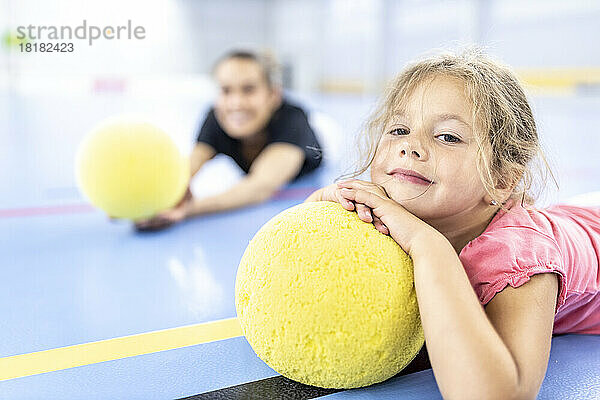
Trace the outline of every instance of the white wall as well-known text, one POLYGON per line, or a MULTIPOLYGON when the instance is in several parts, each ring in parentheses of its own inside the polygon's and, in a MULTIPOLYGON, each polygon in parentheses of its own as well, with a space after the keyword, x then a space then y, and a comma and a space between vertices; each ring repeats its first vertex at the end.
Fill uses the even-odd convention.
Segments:
POLYGON ((452 1, 430 0, 351 0, 307 1, 274 0, 274 23, 271 37, 275 38, 275 47, 282 53, 293 55, 297 87, 303 91, 316 89, 323 80, 362 81, 368 89, 375 88, 396 73, 409 61, 429 50, 478 43, 487 47, 488 51, 516 68, 523 67, 551 68, 558 67, 600 66, 600 54, 598 40, 600 33, 600 2, 579 0, 570 1, 552 0, 456 0, 452 1))
POLYGON ((408 61, 429 49, 473 42, 483 43, 493 53, 515 67, 599 66, 600 62, 597 40, 600 35, 600 2, 579 0, 568 1, 554 0, 299 0, 108 0, 83 2, 75 0, 0 0, 0 34, 19 25, 79 25, 84 18, 95 25, 124 24, 129 19, 146 29, 147 37, 140 41, 97 41, 92 47, 78 40, 74 54, 9 54, 6 48, 0 49, 0 71, 6 72, 9 63, 20 74, 126 76, 145 74, 168 75, 208 73, 215 60, 225 51, 238 47, 273 49, 291 69, 293 87, 302 92, 316 91, 324 81, 360 82, 370 91, 377 91, 382 82, 394 75, 408 61))

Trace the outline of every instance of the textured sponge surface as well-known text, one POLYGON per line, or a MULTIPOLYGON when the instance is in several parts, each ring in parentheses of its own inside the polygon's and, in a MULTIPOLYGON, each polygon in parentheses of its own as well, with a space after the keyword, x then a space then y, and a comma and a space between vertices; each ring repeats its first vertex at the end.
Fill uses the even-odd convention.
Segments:
POLYGON ((236 279, 236 309, 245 337, 259 357, 280 374, 305 384, 330 388, 349 388, 367 386, 387 379, 401 371, 417 354, 424 342, 414 285, 412 261, 394 240, 380 233, 370 224, 362 222, 355 213, 346 211, 339 204, 331 202, 311 202, 295 206, 274 217, 261 228, 250 242, 241 260, 236 279))
POLYGON ((103 210, 112 217, 134 219, 149 217, 160 211, 176 204, 184 194, 189 178, 189 161, 182 156, 173 141, 164 131, 149 123, 124 120, 111 120, 102 124, 87 135, 80 145, 76 159, 76 172, 78 185, 94 206, 103 210))

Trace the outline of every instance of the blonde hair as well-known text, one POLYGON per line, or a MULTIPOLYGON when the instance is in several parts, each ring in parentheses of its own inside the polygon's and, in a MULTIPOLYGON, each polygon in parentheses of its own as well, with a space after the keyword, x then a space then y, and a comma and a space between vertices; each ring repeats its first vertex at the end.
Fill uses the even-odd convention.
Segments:
POLYGON ((473 129, 478 147, 477 168, 486 191, 494 201, 501 205, 506 199, 499 197, 497 188, 514 188, 511 197, 521 197, 523 203, 532 205, 545 186, 548 174, 554 178, 540 145, 533 113, 523 89, 511 69, 493 60, 479 49, 471 48, 458 53, 445 53, 426 58, 408 65, 389 85, 381 102, 366 123, 366 135, 361 135, 362 162, 355 171, 343 177, 355 177, 365 172, 373 162, 379 141, 388 123, 400 105, 404 104, 415 88, 429 78, 441 75, 456 78, 464 82, 467 94, 473 106, 472 110, 474 125, 473 129), (535 194, 533 184, 537 184, 535 194), (541 162, 534 166, 536 160, 541 162))

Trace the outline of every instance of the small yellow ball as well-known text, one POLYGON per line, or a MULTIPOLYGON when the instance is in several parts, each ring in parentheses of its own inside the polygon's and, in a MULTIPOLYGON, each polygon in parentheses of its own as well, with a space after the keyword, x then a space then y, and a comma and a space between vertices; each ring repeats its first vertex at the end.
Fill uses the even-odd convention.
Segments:
POLYGON ((173 206, 180 200, 185 192, 189 178, 189 161, 183 157, 174 143, 165 132, 149 123, 123 120, 111 120, 102 124, 90 132, 81 143, 76 156, 76 175, 78 186, 93 205, 101 209, 112 217, 136 220, 153 216, 160 211, 173 206))
POLYGON ((291 207, 268 221, 251 240, 240 262, 236 280, 236 310, 244 335, 258 356, 277 372, 300 383, 329 388, 357 388, 383 381, 398 373, 414 359, 424 342, 413 278, 413 262, 393 239, 380 233, 370 224, 362 222, 355 213, 346 211, 339 204, 331 202, 311 202, 291 207))

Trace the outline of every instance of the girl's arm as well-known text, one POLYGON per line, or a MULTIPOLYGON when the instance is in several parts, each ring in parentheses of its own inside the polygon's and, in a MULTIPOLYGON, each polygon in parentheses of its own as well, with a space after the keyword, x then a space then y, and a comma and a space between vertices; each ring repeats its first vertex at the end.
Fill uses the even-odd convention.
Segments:
POLYGON ((495 296, 486 307, 486 314, 502 339, 511 352, 519 370, 519 385, 524 397, 534 398, 538 392, 544 378, 548 363, 554 319, 558 293, 558 278, 556 274, 546 273, 533 276, 529 282, 516 289, 509 286, 495 296))
POLYGON ((558 286, 556 276, 552 274, 535 275, 528 283, 516 289, 508 287, 498 294, 488 305, 486 311, 482 308, 472 288, 462 265, 450 243, 441 235, 423 239, 413 245, 411 256, 414 262, 415 285, 429 356, 436 380, 445 399, 535 399, 545 374, 548 361, 558 286))
MULTIPOLYGON (((484 311, 478 300, 455 250, 447 239, 439 232, 407 211, 397 203, 378 192, 376 187, 360 181, 353 181, 341 184, 340 193, 346 200, 369 207, 372 213, 390 231, 390 236, 410 254, 413 260, 415 285, 428 352, 435 377, 442 395, 448 399, 535 399, 547 367, 558 287, 557 277, 552 274, 536 275, 527 283, 516 289, 508 287, 496 295, 484 311)), ((333 197, 326 200, 337 201, 333 197)))

